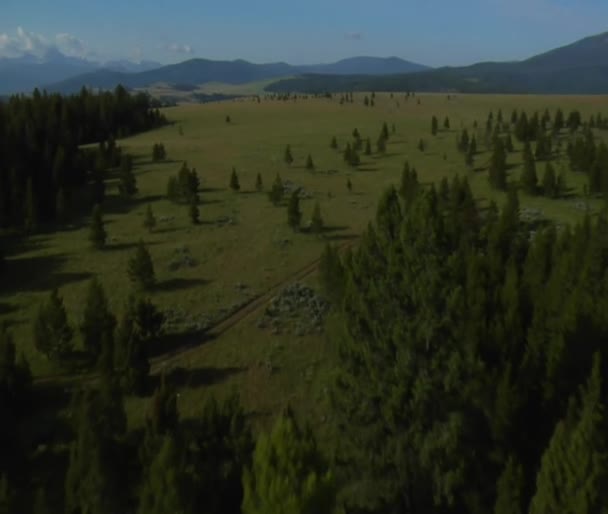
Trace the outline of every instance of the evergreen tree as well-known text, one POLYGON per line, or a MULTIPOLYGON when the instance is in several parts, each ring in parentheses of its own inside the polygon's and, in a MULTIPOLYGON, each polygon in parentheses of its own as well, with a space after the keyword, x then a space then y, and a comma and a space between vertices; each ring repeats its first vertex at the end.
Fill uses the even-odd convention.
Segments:
POLYGON ((269 194, 270 201, 276 206, 282 202, 284 194, 284 187, 283 183, 279 174, 277 174, 272 186, 271 190, 269 194))
POLYGON ((186 486, 188 478, 184 469, 183 452, 176 438, 170 435, 164 437, 159 451, 154 458, 144 478, 144 483, 139 498, 138 514, 186 514, 190 512, 186 486))
POLYGON ((155 285, 155 276, 153 264, 150 254, 142 240, 140 240, 134 253, 129 260, 127 270, 130 281, 135 284, 138 289, 149 290, 155 285))
POLYGON ((179 420, 179 416, 177 408, 177 395, 175 389, 167 383, 165 374, 161 374, 160 386, 156 389, 152 399, 146 421, 148 430, 155 436, 175 435, 178 427, 179 420))
POLYGON ((107 236, 104 226, 103 218, 102 215, 101 208, 97 203, 93 209, 90 227, 89 240, 94 248, 98 249, 102 249, 105 245, 107 236))
POLYGON ((300 191, 297 190, 292 193, 288 204, 287 211, 287 218, 288 224, 294 231, 298 231, 300 227, 301 219, 301 213, 299 205, 299 195, 300 191))
POLYGON ((338 145, 337 140, 335 136, 333 136, 330 143, 330 148, 335 149, 339 148, 338 147, 338 145))
POLYGON ((293 158, 291 151, 290 145, 287 145, 285 149, 284 156, 284 161, 287 165, 291 165, 292 164, 294 159, 293 158))
POLYGON ((318 202, 316 202, 312 214, 310 228, 312 233, 321 234, 323 230, 324 225, 320 210, 320 206, 318 202))
POLYGON ((544 174, 542 180, 542 184, 543 194, 548 197, 554 198, 558 196, 557 185, 557 179, 555 171, 551 162, 547 162, 545 168, 544 174))
POLYGON ((436 116, 433 116, 432 119, 431 128, 431 132, 433 136, 436 136, 438 131, 438 121, 436 116))
POLYGON ((450 122, 449 117, 446 116, 443 126, 445 130, 449 130, 450 128, 450 122))
POLYGON ((370 156, 372 152, 371 147, 371 143, 369 138, 366 138, 365 148, 364 152, 366 156, 370 156))
POLYGON ((596 354, 590 376, 578 399, 571 399, 566 418, 558 422, 548 447, 543 456, 541 466, 538 472, 536 492, 530 506, 530 514, 537 514, 551 512, 575 513, 590 512, 601 512, 608 503, 608 491, 605 486, 608 476, 608 449, 606 443, 606 417, 602 395, 602 388, 600 366, 600 355, 596 354))
POLYGON ((507 184, 507 176, 506 172, 507 168, 506 161, 506 154, 503 143, 500 139, 497 139, 494 145, 489 167, 489 180, 492 187, 501 190, 506 190, 507 184))
POLYGON ((127 154, 121 155, 119 181, 119 193, 125 198, 130 198, 137 193, 136 179, 133 173, 132 157, 127 154))
POLYGON ((103 514, 122 511, 126 508, 124 485, 121 481, 120 455, 117 449, 116 439, 126 429, 126 418, 120 398, 113 406, 109 397, 116 395, 114 391, 98 393, 88 391, 79 395, 73 403, 77 432, 77 436, 70 449, 70 460, 65 482, 66 494, 65 493, 66 513, 80 513, 103 514), (110 425, 105 421, 111 420, 110 425))
POLYGON ((536 171, 536 166, 529 142, 527 140, 524 147, 523 155, 524 163, 520 181, 523 190, 529 194, 536 194, 538 186, 538 181, 536 171))
POLYGON ((89 284, 84 309, 84 314, 83 321, 80 327, 80 331, 82 335, 83 345, 93 362, 97 362, 102 352, 102 342, 104 337, 112 336, 116 324, 116 320, 114 316, 110 311, 108 301, 101 283, 94 277, 89 284))
POLYGON ((419 141, 418 146, 418 150, 422 152, 424 152, 426 148, 426 144, 424 140, 424 139, 421 138, 419 141))
POLYGON ((49 358, 60 359, 68 354, 72 349, 72 342, 73 332, 68 322, 67 315, 62 299, 59 295, 56 288, 51 293, 46 303, 40 307, 34 323, 34 343, 37 350, 49 358))
POLYGON ((310 154, 308 154, 306 162, 306 169, 309 170, 314 170, 315 168, 315 167, 314 163, 310 154))
POLYGON ((188 210, 188 212, 191 222, 196 225, 200 223, 200 211, 198 206, 199 202, 198 195, 193 195, 190 199, 190 204, 188 210))
POLYGON ((250 467, 254 445, 251 430, 245 414, 236 395, 232 395, 221 404, 213 396, 204 403, 201 415, 194 420, 188 455, 192 467, 194 498, 194 512, 206 512, 210 514, 240 513, 243 499, 243 485, 242 478, 246 467, 250 467))
POLYGON ((157 222, 153 212, 150 204, 148 204, 146 208, 146 211, 143 224, 144 228, 146 228, 149 232, 153 232, 153 231, 156 226, 157 222))
POLYGON ((389 133, 388 126, 386 122, 384 122, 382 128, 381 133, 381 137, 386 141, 390 140, 389 139, 389 133))
POLYGON ((335 491, 334 480, 320 454, 310 431, 302 431, 297 425, 292 415, 288 414, 277 420, 270 435, 261 435, 258 439, 255 450, 251 469, 246 471, 243 479, 244 487, 244 496, 242 510, 243 514, 265 514, 270 513, 283 514, 300 513, 329 514, 333 511, 335 503, 335 491))
POLYGON ((122 388, 125 392, 137 394, 142 394, 146 391, 150 367, 144 344, 143 337, 136 324, 134 308, 134 300, 130 299, 118 325, 115 338, 115 343, 114 366, 119 375, 122 388))
POLYGON ((346 163, 350 164, 352 160, 352 153, 353 151, 351 147, 350 143, 347 143, 343 155, 343 159, 346 163))
POLYGON ((386 139, 381 135, 378 140, 376 144, 376 147, 377 153, 384 154, 386 151, 386 139))
POLYGON ((351 178, 347 178, 347 189, 349 192, 350 194, 352 191, 352 187, 353 189, 352 183, 350 179, 351 178))
POLYGON ((258 192, 262 192, 263 190, 263 183, 262 178, 260 173, 258 173, 256 177, 255 188, 256 191, 258 192))
POLYGON ((238 176, 235 168, 233 166, 230 181, 230 185, 229 183, 230 189, 231 189, 236 192, 240 190, 240 186, 238 176))
POLYGON ((497 497, 494 510, 494 514, 522 514, 525 512, 524 505, 524 492, 525 484, 522 466, 516 462, 514 458, 510 457, 500 478, 497 485, 497 497))

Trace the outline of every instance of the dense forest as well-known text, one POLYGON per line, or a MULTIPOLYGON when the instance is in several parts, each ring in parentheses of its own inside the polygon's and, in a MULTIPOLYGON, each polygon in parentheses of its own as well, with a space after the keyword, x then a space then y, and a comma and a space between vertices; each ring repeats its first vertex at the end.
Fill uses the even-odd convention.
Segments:
POLYGON ((98 186, 103 183, 103 170, 119 164, 120 155, 114 140, 164 124, 165 120, 158 110, 151 108, 151 100, 146 94, 130 95, 120 85, 115 91, 96 94, 84 89, 77 95, 66 97, 56 94, 41 93, 37 90, 30 96, 13 96, 0 105, 0 228, 23 229, 31 230, 41 223, 69 216, 72 207, 77 204, 81 207, 99 203, 100 188, 90 187, 82 203, 80 194, 89 184, 98 186), (99 149, 82 149, 81 145, 99 143, 99 149))

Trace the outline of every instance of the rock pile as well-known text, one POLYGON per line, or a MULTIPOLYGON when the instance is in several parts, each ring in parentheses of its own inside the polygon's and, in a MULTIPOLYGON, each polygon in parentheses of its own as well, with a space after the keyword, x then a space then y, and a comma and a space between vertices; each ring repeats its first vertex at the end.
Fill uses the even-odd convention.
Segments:
POLYGON ((322 333, 324 321, 329 309, 329 303, 321 297, 311 288, 299 283, 293 283, 284 288, 280 293, 270 301, 264 313, 259 319, 257 323, 258 328, 271 328, 274 334, 290 328, 295 336, 302 336, 313 333, 322 333))

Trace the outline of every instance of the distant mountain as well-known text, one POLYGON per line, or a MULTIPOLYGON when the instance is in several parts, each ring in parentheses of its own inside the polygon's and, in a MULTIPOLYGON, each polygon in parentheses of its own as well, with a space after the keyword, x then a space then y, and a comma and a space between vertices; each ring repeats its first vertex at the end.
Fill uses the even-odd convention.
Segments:
POLYGON ((29 92, 36 88, 48 83, 63 80, 69 77, 89 72, 97 67, 95 63, 82 59, 68 57, 55 50, 50 50, 42 57, 26 54, 20 57, 12 58, 0 58, 0 94, 5 94, 17 92, 29 92))
POLYGON ((138 63, 127 60, 114 60, 105 62, 102 67, 109 70, 126 73, 136 73, 156 69, 162 67, 161 63, 154 61, 142 61, 138 63))
MULTIPOLYGON (((99 69, 103 64, 89 60, 66 56, 54 48, 49 48, 43 56, 25 54, 19 57, 9 58, 0 58, 0 95, 4 95, 19 92, 30 92, 36 87, 41 88, 48 84, 62 81, 77 76, 89 73, 99 69)), ((160 63, 149 61, 143 61, 138 63, 123 60, 106 62, 103 66, 109 70, 123 72, 139 72, 161 67, 160 63)))
POLYGON ((105 89, 114 87, 119 83, 130 88, 145 88, 157 83, 188 85, 198 85, 210 82, 218 82, 230 84, 241 84, 263 80, 312 73, 350 74, 355 73, 374 75, 381 74, 400 73, 428 69, 427 67, 396 58, 355 57, 330 64, 303 66, 294 66, 284 63, 255 64, 244 60, 224 61, 217 61, 198 58, 138 73, 128 74, 117 74, 112 70, 104 69, 71 78, 49 86, 48 89, 65 93, 78 91, 82 86, 105 89))
POLYGON ((498 93, 575 94, 608 94, 608 32, 586 38, 569 45, 517 62, 487 62, 464 67, 447 67, 413 73, 371 77, 359 74, 349 76, 312 74, 278 81, 267 86, 267 90, 273 92, 295 91, 312 93, 319 92, 356 91, 448 91, 471 93, 498 93))
POLYGON ((306 66, 298 66, 299 73, 308 73, 346 75, 384 75, 402 73, 409 73, 427 70, 431 69, 427 66, 407 61, 396 57, 382 58, 361 56, 346 59, 330 64, 326 64, 306 66))

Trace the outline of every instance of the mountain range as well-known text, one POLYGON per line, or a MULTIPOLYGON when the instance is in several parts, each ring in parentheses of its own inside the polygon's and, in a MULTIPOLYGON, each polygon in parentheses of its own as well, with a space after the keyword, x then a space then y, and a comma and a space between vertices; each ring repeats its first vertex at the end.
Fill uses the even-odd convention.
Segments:
POLYGON ((608 94, 608 31, 521 61, 511 62, 486 62, 463 67, 445 67, 419 72, 378 77, 370 77, 360 74, 346 77, 312 74, 281 80, 269 85, 266 90, 274 92, 296 91, 309 93, 347 91, 447 91, 471 93, 552 94, 608 94))
POLYGON ((101 63, 66 56, 54 49, 41 58, 30 55, 9 59, 0 59, 0 95, 16 92, 29 92, 36 86, 53 92, 74 93, 84 86, 96 89, 111 89, 120 84, 128 88, 147 88, 159 83, 192 87, 211 82, 238 84, 277 79, 265 88, 272 92, 298 91, 310 93, 344 91, 446 91, 478 93, 525 93, 608 94, 608 31, 521 61, 478 63, 470 66, 432 68, 398 58, 355 57, 328 64, 296 66, 281 62, 277 63, 255 64, 243 60, 217 61, 199 58, 165 66, 155 62, 133 63, 129 61, 117 61, 101 63))

